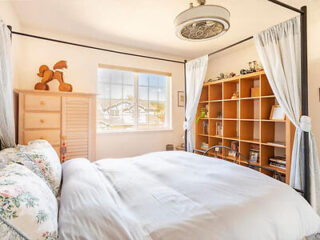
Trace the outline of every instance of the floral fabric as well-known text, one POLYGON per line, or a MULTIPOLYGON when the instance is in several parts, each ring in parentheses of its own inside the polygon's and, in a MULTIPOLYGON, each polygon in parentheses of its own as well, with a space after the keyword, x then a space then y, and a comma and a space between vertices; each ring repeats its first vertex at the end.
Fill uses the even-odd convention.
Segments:
MULTIPOLYGON (((29 239, 40 240, 52 240, 57 239, 57 212, 58 214, 57 200, 45 183, 35 174, 27 168, 16 163, 13 163, 8 165, 0 170, 0 217, 13 226, 29 239)), ((0 221, 1 239, 15 239, 10 237, 15 235, 13 228, 4 225, 4 223, 0 221)))
POLYGON ((0 169, 12 162, 21 164, 27 167, 42 179, 47 182, 56 197, 60 189, 61 177, 61 166, 59 158, 55 151, 52 147, 47 141, 43 140, 36 140, 31 142, 27 145, 20 145, 15 148, 9 148, 5 149, 0 152, 0 169))

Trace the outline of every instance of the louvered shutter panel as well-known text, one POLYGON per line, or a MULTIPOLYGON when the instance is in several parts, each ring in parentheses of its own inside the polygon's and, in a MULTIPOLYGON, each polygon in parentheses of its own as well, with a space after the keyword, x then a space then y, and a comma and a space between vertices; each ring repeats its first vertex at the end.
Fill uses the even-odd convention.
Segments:
POLYGON ((67 152, 66 153, 66 160, 74 158, 86 158, 90 159, 90 148, 91 139, 90 130, 91 120, 90 118, 92 109, 91 108, 91 99, 84 97, 63 97, 62 102, 62 112, 63 110, 62 118, 62 137, 64 137, 66 141, 67 152))

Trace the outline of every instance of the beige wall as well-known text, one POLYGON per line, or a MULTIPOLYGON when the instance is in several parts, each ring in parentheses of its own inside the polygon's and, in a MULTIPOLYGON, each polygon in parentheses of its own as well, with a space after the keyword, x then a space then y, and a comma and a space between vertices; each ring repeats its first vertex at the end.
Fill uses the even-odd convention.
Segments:
MULTIPOLYGON (((320 73, 319 69, 320 65, 320 49, 319 45, 320 41, 320 1, 316 0, 312 0, 308 5, 308 41, 309 85, 308 87, 309 91, 309 114, 312 118, 313 124, 313 133, 315 134, 318 146, 320 150, 320 103, 319 99, 320 77, 320 73)), ((257 60, 260 62, 253 40, 247 42, 225 51, 210 57, 207 75, 206 79, 215 78, 220 72, 227 73, 234 72, 239 74, 240 69, 248 67, 248 61, 257 60)))
MULTIPOLYGON (((51 67, 59 60, 67 60, 68 64, 68 69, 65 74, 65 81, 72 84, 74 92, 84 92, 95 93, 96 89, 97 69, 99 64, 107 64, 172 73, 172 131, 141 132, 119 133, 111 133, 97 134, 97 141, 96 153, 97 159, 109 157, 124 157, 137 155, 153 151, 165 150, 165 145, 169 143, 178 144, 182 141, 182 137, 183 133, 182 124, 184 117, 184 109, 177 106, 177 91, 184 90, 184 85, 183 64, 174 63, 122 55, 105 52, 57 43, 15 35, 12 42, 19 41, 22 43, 22 49, 16 57, 23 59, 23 63, 19 67, 18 71, 20 76, 18 80, 14 82, 14 87, 24 89, 33 89, 34 85, 39 79, 36 74, 40 65, 45 64, 51 67)), ((135 49, 128 49, 120 46, 85 40, 68 36, 45 32, 41 32, 30 29, 23 28, 24 32, 86 44, 135 53, 177 59, 177 57, 158 54, 135 49)), ((57 82, 51 84, 52 89, 57 89, 57 82)))

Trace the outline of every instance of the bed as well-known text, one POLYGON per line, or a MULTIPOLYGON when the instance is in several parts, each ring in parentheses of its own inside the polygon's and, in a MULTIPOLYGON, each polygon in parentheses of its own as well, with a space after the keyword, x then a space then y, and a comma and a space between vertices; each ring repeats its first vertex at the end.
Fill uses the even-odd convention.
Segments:
POLYGON ((289 240, 300 240, 307 236, 311 239, 316 239, 315 233, 320 232, 320 218, 305 200, 289 186, 252 169, 218 159, 180 151, 172 152, 158 152, 130 158, 116 159, 104 159, 92 163, 85 159, 73 159, 63 164, 63 182, 61 190, 61 198, 59 214, 59 234, 61 239, 87 239, 138 240, 143 239, 164 240, 207 240, 223 239, 270 240, 274 239, 289 240))

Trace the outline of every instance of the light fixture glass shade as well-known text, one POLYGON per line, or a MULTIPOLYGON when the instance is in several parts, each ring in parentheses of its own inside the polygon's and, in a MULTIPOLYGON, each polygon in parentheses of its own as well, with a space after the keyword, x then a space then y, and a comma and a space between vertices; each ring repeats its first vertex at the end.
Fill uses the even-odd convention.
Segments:
POLYGON ((202 5, 195 7, 193 7, 181 13, 177 16, 175 20, 176 34, 179 38, 186 40, 193 41, 200 41, 212 39, 220 36, 224 34, 230 27, 229 21, 230 17, 230 14, 228 10, 220 6, 212 5, 202 5))

